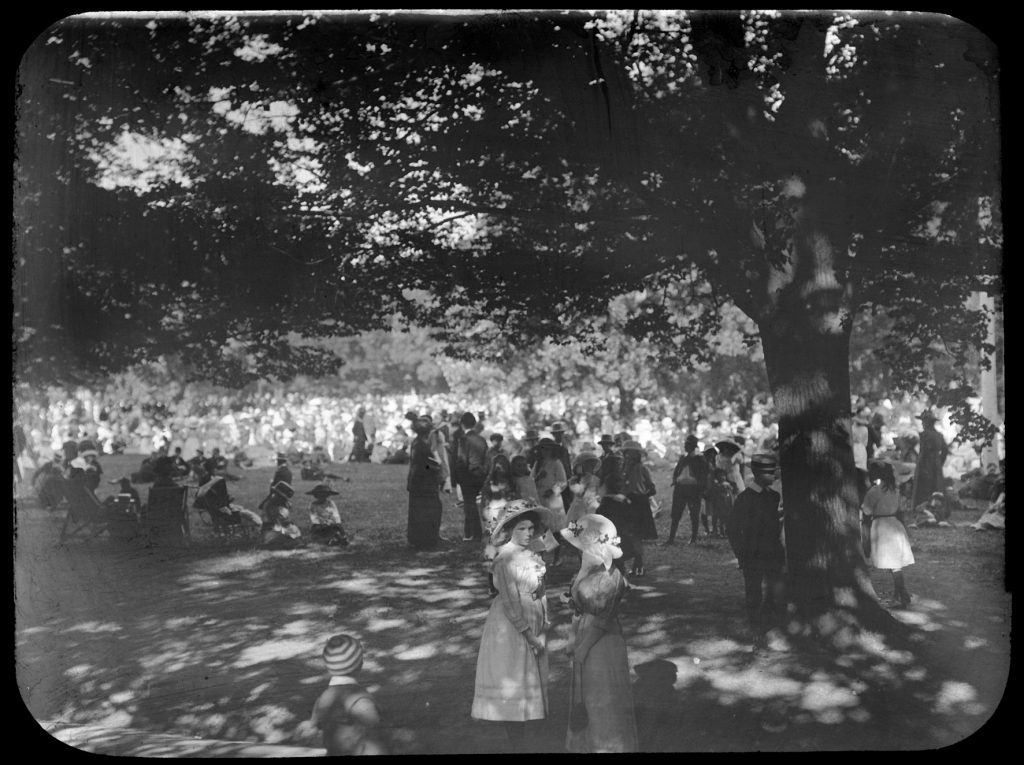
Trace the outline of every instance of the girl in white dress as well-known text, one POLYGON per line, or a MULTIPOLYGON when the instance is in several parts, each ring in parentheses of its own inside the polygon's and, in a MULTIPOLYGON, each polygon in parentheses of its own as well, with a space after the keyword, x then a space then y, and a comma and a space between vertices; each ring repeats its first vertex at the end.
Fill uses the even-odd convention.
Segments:
POLYGON ((545 568, 542 558, 530 549, 532 543, 549 521, 550 513, 529 500, 513 500, 506 504, 490 539, 498 550, 493 566, 493 580, 499 595, 492 601, 483 629, 477 663, 471 716, 476 719, 503 722, 513 751, 524 750, 527 721, 546 719, 548 712, 548 660, 546 648, 546 634, 549 627, 544 581, 545 568))
POLYGON ((915 562, 907 532, 898 515, 900 508, 900 496, 893 467, 890 463, 880 463, 871 467, 880 481, 870 488, 865 496, 862 509, 865 518, 870 518, 870 562, 875 568, 892 572, 894 587, 894 596, 904 608, 911 602, 911 596, 906 588, 902 569, 915 562))

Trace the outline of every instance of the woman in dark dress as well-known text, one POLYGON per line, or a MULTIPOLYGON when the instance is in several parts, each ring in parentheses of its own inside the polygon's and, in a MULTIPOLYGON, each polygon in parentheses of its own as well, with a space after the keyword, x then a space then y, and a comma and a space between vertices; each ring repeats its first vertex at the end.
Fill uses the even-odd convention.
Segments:
POLYGON ((608 519, 617 528, 620 539, 619 547, 623 555, 614 560, 614 564, 624 576, 626 573, 626 561, 632 561, 635 568, 638 556, 640 568, 643 564, 642 545, 638 539, 638 530, 629 501, 624 492, 624 481, 620 473, 609 473, 602 482, 600 489, 601 498, 596 513, 608 519))
POLYGON ((441 463, 431 448, 429 438, 432 428, 430 417, 422 416, 413 421, 412 428, 415 435, 409 447, 409 469, 407 487, 409 494, 408 528, 407 535, 409 545, 417 550, 427 550, 435 548, 441 540, 439 531, 442 515, 442 507, 439 491, 444 480, 441 463))
POLYGON ((630 440, 624 443, 622 449, 624 457, 623 474, 626 495, 629 501, 637 534, 635 541, 637 552, 632 573, 636 576, 643 576, 645 572, 643 564, 643 540, 653 540, 657 538, 657 531, 651 511, 650 499, 657 491, 649 471, 642 461, 642 448, 638 441, 630 440))

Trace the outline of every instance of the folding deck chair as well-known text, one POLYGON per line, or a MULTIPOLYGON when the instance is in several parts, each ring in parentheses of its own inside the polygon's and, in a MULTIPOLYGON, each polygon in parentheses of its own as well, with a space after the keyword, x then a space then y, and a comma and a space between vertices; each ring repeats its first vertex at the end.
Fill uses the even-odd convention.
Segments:
POLYGON ((185 545, 189 544, 191 534, 188 503, 188 486, 182 485, 161 486, 153 485, 149 490, 147 502, 142 514, 142 523, 151 541, 155 543, 178 542, 185 545))
POLYGON ((86 540, 94 538, 107 530, 110 520, 108 513, 100 500, 84 486, 74 481, 63 481, 63 491, 67 504, 67 513, 60 534, 60 543, 74 538, 86 540))

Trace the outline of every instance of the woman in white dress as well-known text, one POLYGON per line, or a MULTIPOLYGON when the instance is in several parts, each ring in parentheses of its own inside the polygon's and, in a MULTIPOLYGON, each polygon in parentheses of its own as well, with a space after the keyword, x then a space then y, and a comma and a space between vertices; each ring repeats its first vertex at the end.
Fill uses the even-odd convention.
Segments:
POLYGON ((910 604, 911 596, 906 587, 902 569, 915 562, 907 532, 898 515, 900 510, 900 495, 892 465, 888 463, 876 463, 872 468, 879 481, 869 489, 863 501, 862 510, 865 518, 870 518, 870 556, 872 567, 893 572, 894 596, 904 608, 910 604))
POLYGON ((546 634, 549 627, 544 582, 545 567, 542 558, 529 548, 551 518, 547 510, 528 500, 513 500, 506 504, 490 539, 498 550, 493 566, 493 576, 498 595, 492 602, 483 630, 477 663, 471 715, 475 719, 503 722, 513 751, 523 751, 525 747, 527 722, 546 718, 548 713, 548 660, 546 648, 546 634))

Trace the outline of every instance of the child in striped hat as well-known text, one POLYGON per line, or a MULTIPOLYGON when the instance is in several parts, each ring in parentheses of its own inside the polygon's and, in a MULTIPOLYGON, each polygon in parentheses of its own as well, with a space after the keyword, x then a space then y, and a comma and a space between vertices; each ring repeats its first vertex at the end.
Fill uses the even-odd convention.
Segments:
POLYGON ((323 649, 323 659, 331 676, 329 684, 316 701, 311 718, 312 724, 323 732, 323 740, 327 755, 356 755, 387 754, 376 730, 381 723, 377 705, 372 695, 358 683, 354 676, 363 666, 363 649, 359 640, 352 635, 339 634, 331 637, 323 649))

